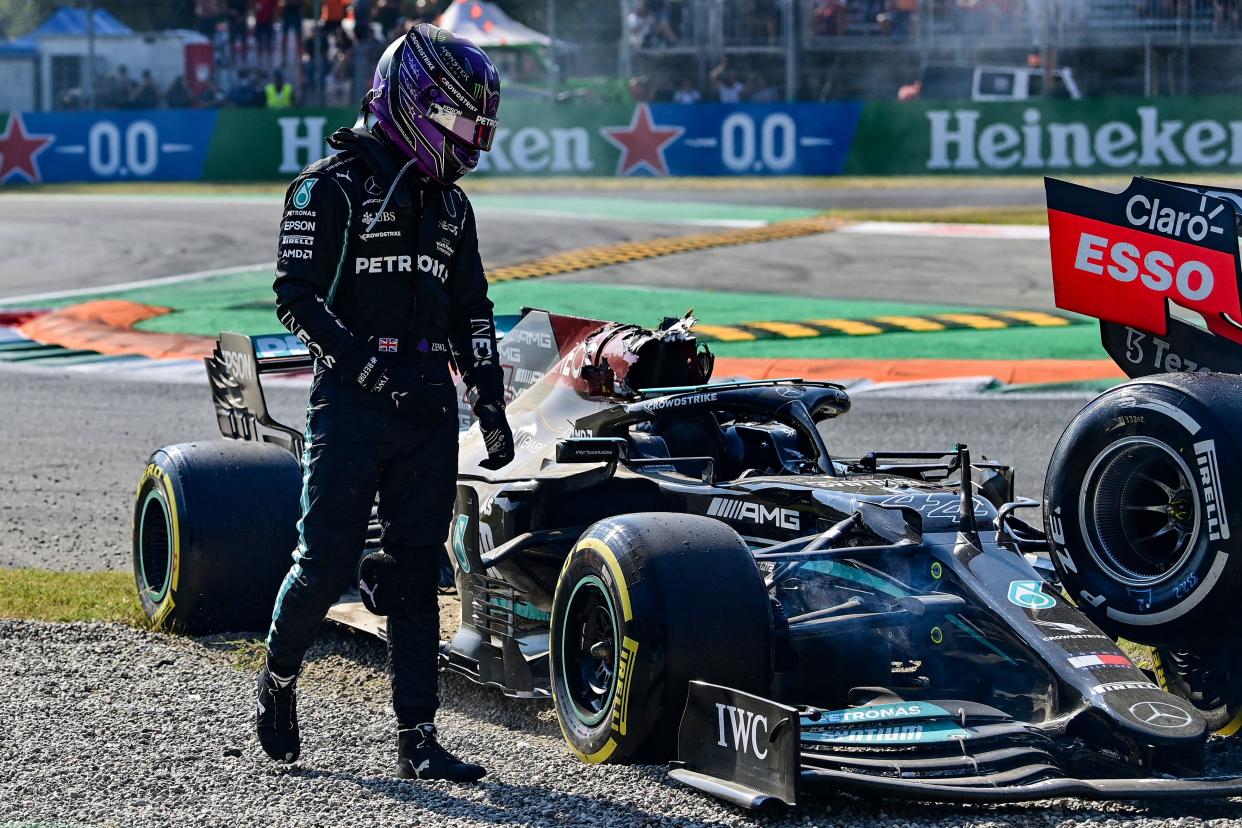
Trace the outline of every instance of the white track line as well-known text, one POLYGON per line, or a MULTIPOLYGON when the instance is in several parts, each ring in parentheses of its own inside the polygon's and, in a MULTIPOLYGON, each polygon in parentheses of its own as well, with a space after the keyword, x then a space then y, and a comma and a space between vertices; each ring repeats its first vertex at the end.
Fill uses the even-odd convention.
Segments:
POLYGON ((864 221, 840 228, 837 232, 844 234, 887 235, 895 236, 1016 240, 1048 240, 1048 227, 1040 225, 1001 225, 954 223, 864 221))
MULTIPOLYGON (((14 195, 0 195, 0 205, 11 202, 62 204, 67 203, 92 204, 126 203, 137 204, 164 204, 218 206, 269 206, 282 204, 283 200, 280 196, 172 195, 115 194, 111 195, 76 194, 18 194, 14 195)), ((758 219, 652 219, 613 216, 602 209, 598 212, 581 212, 535 207, 494 206, 487 203, 487 194, 477 196, 476 213, 501 216, 507 215, 564 220, 636 222, 669 225, 686 225, 743 228, 766 226, 770 221, 758 219)))
POLYGON ((233 206, 246 205, 271 207, 283 203, 283 197, 276 195, 204 195, 122 194, 24 194, 0 195, 0 204, 15 202, 57 204, 71 203, 94 204, 109 204, 124 203, 198 205, 210 206, 229 205, 233 206))
POLYGON ((272 262, 259 263, 190 273, 108 285, 0 298, 0 307, 12 303, 24 303, 100 294, 109 294, 120 291, 146 287, 167 285, 241 273, 275 267, 272 262))

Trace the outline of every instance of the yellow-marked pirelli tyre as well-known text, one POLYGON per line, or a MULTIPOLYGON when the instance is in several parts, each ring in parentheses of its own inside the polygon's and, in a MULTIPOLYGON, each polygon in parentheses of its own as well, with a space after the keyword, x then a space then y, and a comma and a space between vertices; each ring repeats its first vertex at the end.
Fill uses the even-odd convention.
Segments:
POLYGON ((1221 736, 1235 736, 1242 728, 1242 648, 1231 646, 1218 649, 1202 648, 1195 650, 1164 648, 1154 648, 1152 653, 1154 669, 1158 682, 1163 689, 1190 702, 1206 720, 1210 729, 1221 736))
POLYGON ((566 560, 557 582, 550 626, 550 673, 556 712, 565 741, 579 758, 590 763, 668 760, 672 755, 690 680, 703 680, 758 694, 767 693, 773 673, 773 623, 767 591, 750 550, 733 529, 708 517, 671 513, 639 513, 597 522, 584 534, 566 560))
POLYGON ((133 569, 141 607, 155 628, 195 634, 266 629, 269 624, 274 600, 297 542, 296 522, 299 515, 300 466, 291 453, 274 445, 239 441, 220 440, 167 446, 152 454, 137 486, 133 526, 133 569))
POLYGON ((1238 643, 1238 607, 1242 600, 1242 457, 1237 440, 1242 414, 1242 383, 1237 376, 1216 374, 1165 374, 1129 381, 1094 398, 1069 424, 1053 452, 1044 489, 1044 515, 1055 566, 1068 595, 1107 633, 1152 646, 1215 652, 1238 643))

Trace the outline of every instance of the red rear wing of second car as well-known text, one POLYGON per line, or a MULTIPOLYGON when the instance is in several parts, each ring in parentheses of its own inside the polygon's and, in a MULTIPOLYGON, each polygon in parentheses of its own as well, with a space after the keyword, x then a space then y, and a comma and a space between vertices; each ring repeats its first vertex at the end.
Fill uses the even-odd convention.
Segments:
POLYGON ((1057 307, 1100 318, 1105 347, 1129 375, 1136 376, 1174 370, 1235 370, 1233 356, 1242 357, 1242 270, 1239 266, 1238 216, 1242 214, 1242 191, 1135 178, 1122 193, 1109 193, 1047 177, 1046 186, 1053 281, 1057 307), (1173 304, 1202 316, 1208 331, 1179 320, 1169 313, 1173 304))

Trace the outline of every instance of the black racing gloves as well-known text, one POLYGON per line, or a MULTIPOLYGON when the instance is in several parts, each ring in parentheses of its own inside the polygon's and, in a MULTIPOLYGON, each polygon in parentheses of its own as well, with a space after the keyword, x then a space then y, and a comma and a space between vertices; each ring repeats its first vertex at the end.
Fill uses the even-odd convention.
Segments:
POLYGON ((493 399, 488 401, 481 398, 475 403, 473 410, 478 419, 480 428, 489 458, 479 463, 482 467, 491 470, 498 470, 513 461, 515 454, 514 436, 507 420, 503 401, 493 399))
POLYGON ((389 379, 387 391, 399 413, 409 416, 422 423, 433 423, 455 409, 457 404, 457 387, 447 380, 439 382, 428 381, 421 371, 407 366, 398 365, 387 368, 389 379))

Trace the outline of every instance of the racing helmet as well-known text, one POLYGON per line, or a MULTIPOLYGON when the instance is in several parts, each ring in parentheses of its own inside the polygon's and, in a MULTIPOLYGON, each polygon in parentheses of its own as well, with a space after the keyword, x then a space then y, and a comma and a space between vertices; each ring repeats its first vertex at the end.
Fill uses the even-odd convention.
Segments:
POLYGON ((496 118, 500 100, 500 82, 498 72, 486 53, 472 42, 431 24, 420 23, 386 49, 376 67, 372 88, 363 98, 362 109, 367 126, 379 131, 425 175, 442 184, 449 185, 477 166, 481 152, 491 150, 498 123, 496 118))

